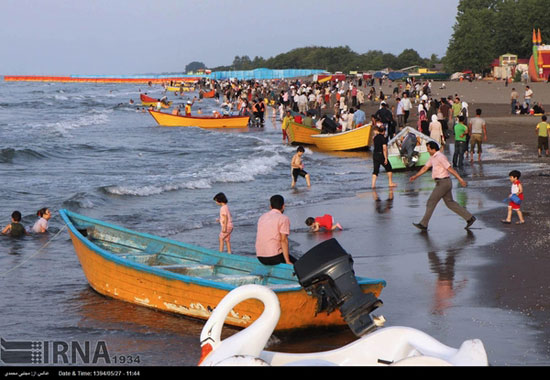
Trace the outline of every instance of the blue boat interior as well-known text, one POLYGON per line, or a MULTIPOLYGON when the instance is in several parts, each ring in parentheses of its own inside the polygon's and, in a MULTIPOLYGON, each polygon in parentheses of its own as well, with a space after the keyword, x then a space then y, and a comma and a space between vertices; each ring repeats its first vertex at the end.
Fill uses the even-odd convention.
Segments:
POLYGON ((79 215, 63 209, 62 215, 73 229, 92 245, 95 251, 107 255, 112 255, 118 259, 131 265, 151 270, 160 275, 167 272, 183 276, 208 280, 233 286, 238 286, 246 284, 261 284, 275 289, 295 288, 300 286, 294 273, 293 267, 289 265, 267 266, 260 263, 256 258, 220 252, 126 229, 79 215))

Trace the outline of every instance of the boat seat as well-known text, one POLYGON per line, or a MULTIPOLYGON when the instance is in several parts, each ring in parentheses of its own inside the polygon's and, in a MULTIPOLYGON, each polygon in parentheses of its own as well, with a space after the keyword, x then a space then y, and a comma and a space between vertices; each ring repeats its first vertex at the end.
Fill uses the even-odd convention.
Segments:
POLYGON ((217 280, 237 286, 249 284, 260 284, 262 280, 260 276, 248 274, 238 274, 234 275, 221 275, 217 276, 217 280))
POLYGON ((156 242, 152 242, 148 244, 144 250, 143 253, 148 254, 158 254, 164 249, 164 245, 161 244, 156 242))
POLYGON ((154 254, 144 254, 140 252, 139 252, 134 253, 118 254, 121 258, 129 260, 138 263, 142 264, 149 265, 150 260, 155 260, 153 259, 157 256, 154 254))
POLYGON ((256 265, 250 273, 250 275, 265 277, 269 276, 270 272, 271 272, 271 268, 267 266, 263 265, 256 265))
POLYGON ((206 256, 201 259, 200 264, 202 264, 214 266, 218 265, 221 260, 220 258, 212 256, 206 256))
POLYGON ((155 267, 173 272, 191 276, 201 276, 201 277, 212 274, 214 270, 214 266, 210 265, 198 264, 192 264, 186 263, 188 264, 176 264, 160 265, 156 265, 155 267))

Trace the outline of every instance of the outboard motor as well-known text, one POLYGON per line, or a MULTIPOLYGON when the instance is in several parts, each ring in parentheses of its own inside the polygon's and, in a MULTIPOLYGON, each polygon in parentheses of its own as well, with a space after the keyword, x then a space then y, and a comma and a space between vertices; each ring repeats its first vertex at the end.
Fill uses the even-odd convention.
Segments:
POLYGON ((309 294, 317 299, 317 313, 324 311, 330 313, 339 308, 343 318, 356 336, 361 336, 373 329, 375 325, 370 313, 383 304, 372 293, 364 294, 358 283, 352 267, 353 259, 339 244, 336 239, 332 238, 312 248, 293 264, 299 282, 309 294))

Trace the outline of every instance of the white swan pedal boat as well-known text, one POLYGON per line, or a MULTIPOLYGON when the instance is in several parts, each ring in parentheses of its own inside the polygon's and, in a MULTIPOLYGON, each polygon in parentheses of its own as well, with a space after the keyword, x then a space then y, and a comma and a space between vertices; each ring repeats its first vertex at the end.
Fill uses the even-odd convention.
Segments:
POLYGON ((408 327, 390 327, 378 329, 341 348, 323 352, 309 353, 287 353, 266 351, 264 349, 278 322, 280 311, 278 298, 272 290, 260 285, 244 285, 233 290, 222 299, 204 326, 200 337, 202 355, 198 365, 203 366, 382 366, 488 366, 488 358, 482 342, 478 339, 464 341, 458 349, 446 346, 424 332, 408 327), (238 303, 251 298, 262 301, 265 308, 261 316, 250 326, 221 341, 221 333, 226 316, 238 303))

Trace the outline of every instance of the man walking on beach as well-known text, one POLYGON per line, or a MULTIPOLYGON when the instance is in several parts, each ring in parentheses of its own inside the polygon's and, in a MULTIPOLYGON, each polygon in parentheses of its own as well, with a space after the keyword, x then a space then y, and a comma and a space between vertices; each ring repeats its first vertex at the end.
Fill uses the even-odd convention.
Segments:
POLYGON ((283 263, 291 264, 297 260, 289 254, 289 249, 288 236, 290 232, 290 221, 288 217, 283 215, 285 207, 284 202, 284 198, 280 195, 273 195, 270 199, 270 204, 271 210, 260 217, 257 226, 257 234, 255 247, 258 260, 265 265, 275 265, 283 263))
POLYGON ((487 141, 487 135, 486 124, 485 120, 481 117, 482 109, 476 109, 476 116, 470 119, 468 130, 470 134, 470 162, 474 162, 474 153, 475 147, 477 144, 478 158, 478 162, 481 162, 482 144, 483 141, 487 141))
POLYGON ((538 137, 538 157, 542 157, 542 152, 545 151, 546 157, 550 157, 549 150, 549 140, 550 124, 547 123, 547 116, 543 114, 541 122, 537 124, 536 129, 538 137))
POLYGON ((427 202, 425 215, 419 223, 413 223, 413 225, 423 231, 427 230, 428 224, 435 208, 442 198, 449 209, 465 219, 467 223, 465 229, 467 229, 476 221, 476 217, 470 213, 453 199, 452 192, 452 183, 449 173, 457 178, 462 187, 466 187, 467 183, 463 180, 456 170, 453 169, 444 154, 439 151, 439 145, 433 141, 429 141, 426 145, 430 156, 429 160, 418 172, 410 178, 410 182, 412 182, 432 168, 432 177, 435 181, 436 185, 427 202))

